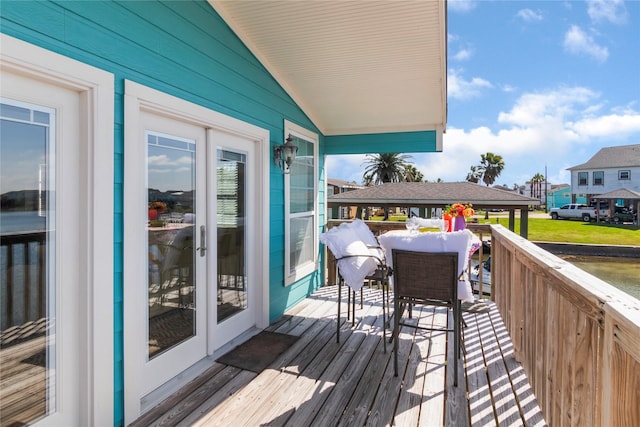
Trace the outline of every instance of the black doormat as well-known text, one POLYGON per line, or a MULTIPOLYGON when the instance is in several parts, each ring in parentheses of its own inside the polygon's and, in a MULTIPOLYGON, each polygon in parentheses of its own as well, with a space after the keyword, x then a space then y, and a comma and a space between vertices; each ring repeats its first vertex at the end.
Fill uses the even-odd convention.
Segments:
POLYGON ((220 363, 259 373, 270 365, 276 358, 297 341, 299 337, 285 334, 266 331, 263 331, 228 352, 216 360, 220 363))

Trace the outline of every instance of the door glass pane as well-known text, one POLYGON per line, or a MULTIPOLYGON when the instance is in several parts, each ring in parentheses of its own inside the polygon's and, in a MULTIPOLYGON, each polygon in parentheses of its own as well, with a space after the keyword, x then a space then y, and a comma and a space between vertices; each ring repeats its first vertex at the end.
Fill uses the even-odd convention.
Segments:
POLYGON ((196 334, 195 299, 196 285, 195 278, 195 196, 195 166, 196 146, 194 141, 148 132, 147 136, 147 188, 148 224, 147 228, 148 246, 148 354, 150 359, 188 339, 196 334))
POLYGON ((218 149, 217 154, 217 256, 218 285, 217 308, 217 317, 219 322, 247 308, 246 250, 245 246, 246 238, 245 226, 246 220, 246 172, 246 155, 241 153, 218 149))
POLYGON ((0 107, 0 324, 0 415, 1 425, 29 425, 55 410, 56 361, 55 356, 55 297, 56 293, 55 272, 55 153, 52 128, 55 121, 54 111, 2 99, 0 107))

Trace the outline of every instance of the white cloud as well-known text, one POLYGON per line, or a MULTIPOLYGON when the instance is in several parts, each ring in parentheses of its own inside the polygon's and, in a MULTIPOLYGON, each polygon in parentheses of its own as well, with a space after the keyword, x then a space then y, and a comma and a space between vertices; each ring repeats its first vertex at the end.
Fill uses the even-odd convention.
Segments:
POLYGON ((453 60, 460 61, 466 60, 470 58, 472 56, 473 52, 472 50, 467 48, 463 48, 456 53, 451 57, 453 60))
POLYGON ((455 12, 460 12, 464 13, 473 10, 477 6, 477 1, 473 0, 449 0, 447 3, 448 10, 455 12))
POLYGON ((516 16, 522 19, 527 22, 534 22, 541 21, 543 20, 543 16, 541 12, 537 12, 527 8, 528 9, 522 9, 517 12, 516 16))
POLYGON ((470 80, 466 80, 458 74, 461 73, 457 70, 449 70, 447 81, 447 89, 449 97, 457 99, 470 99, 481 95, 483 89, 491 88, 494 86, 488 81, 479 77, 475 77, 470 80))
POLYGON ((634 113, 630 112, 622 115, 617 114, 613 114, 597 117, 589 117, 579 120, 574 123, 568 123, 567 126, 571 128, 578 134, 586 138, 607 138, 613 140, 618 140, 625 139, 629 136, 635 133, 640 133, 640 113, 634 113))
POLYGON ((604 62, 608 57, 608 49, 597 44, 592 37, 576 25, 572 25, 565 35, 563 44, 565 49, 566 50, 571 53, 579 55, 584 54, 592 57, 600 62, 604 62))
MULTIPOLYGON (((481 154, 491 152, 501 155, 505 163, 505 169, 495 184, 504 184, 510 187, 515 183, 523 184, 538 172, 544 174, 547 165, 549 181, 556 184, 569 182, 567 168, 585 161, 601 147, 634 143, 640 138, 640 112, 633 102, 626 105, 610 107, 605 110, 606 100, 602 100, 599 93, 584 87, 561 87, 540 92, 522 94, 509 110, 500 113, 498 117, 499 128, 493 129, 485 126, 468 129, 449 127, 443 136, 443 153, 413 153, 411 161, 427 180, 464 181, 471 166, 479 164, 481 154)), ((367 158, 363 155, 347 156, 327 156, 328 177, 360 182, 367 158)))
POLYGON ((588 13, 593 22, 598 23, 605 21, 615 24, 624 24, 627 20, 627 11, 623 0, 587 0, 588 8, 588 13))
POLYGON ((640 135, 640 112, 626 109, 624 113, 616 113, 614 109, 598 116, 593 114, 597 109, 590 108, 598 99, 600 94, 585 88, 557 88, 543 93, 523 94, 510 111, 500 113, 499 122, 503 124, 502 128, 494 131, 485 126, 468 130, 449 128, 444 136, 444 152, 416 155, 418 169, 430 180, 441 178, 446 181, 464 180, 471 165, 478 165, 481 153, 491 152, 501 155, 505 162, 505 170, 497 182, 511 186, 516 182, 521 184, 537 173, 544 173, 544 165, 549 165, 550 182, 559 183, 567 182, 568 176, 565 169, 576 164, 566 164, 565 159, 574 159, 578 151, 593 151, 594 144, 600 146, 615 145, 616 142, 632 140, 634 135, 640 135))

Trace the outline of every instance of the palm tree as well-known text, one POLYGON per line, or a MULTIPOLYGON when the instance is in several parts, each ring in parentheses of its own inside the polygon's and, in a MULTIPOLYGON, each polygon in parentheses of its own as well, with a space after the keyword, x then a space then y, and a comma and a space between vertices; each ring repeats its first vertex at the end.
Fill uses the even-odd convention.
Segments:
POLYGON ((532 177, 530 187, 531 185, 531 197, 540 199, 542 195, 542 182, 543 182, 545 178, 544 177, 541 173, 537 173, 532 177))
POLYGON ((494 183, 498 176, 499 176, 505 165, 502 156, 489 152, 481 155, 481 163, 479 169, 482 174, 482 181, 488 186, 494 183))
POLYGON ((467 174, 466 181, 474 183, 478 183, 482 176, 482 171, 481 171, 479 166, 471 166, 470 168, 470 172, 467 174))
MULTIPOLYGON (((375 155, 367 155, 368 163, 363 175, 363 182, 371 184, 375 184, 395 182, 401 182, 405 181, 405 172, 407 165, 406 160, 412 156, 406 155, 401 155, 398 153, 380 153, 375 155)), ((384 220, 387 220, 389 216, 389 208, 385 206, 384 213, 385 211, 384 220)))
POLYGON ((409 155, 402 155, 398 153, 381 153, 373 155, 367 154, 367 166, 364 172, 363 179, 366 183, 368 179, 375 184, 395 182, 401 182, 405 181, 405 169, 407 164, 406 159, 411 158, 409 155))
POLYGON ((404 171, 404 181, 409 182, 423 182, 424 178, 423 174, 419 171, 413 165, 409 164, 405 164, 404 171))

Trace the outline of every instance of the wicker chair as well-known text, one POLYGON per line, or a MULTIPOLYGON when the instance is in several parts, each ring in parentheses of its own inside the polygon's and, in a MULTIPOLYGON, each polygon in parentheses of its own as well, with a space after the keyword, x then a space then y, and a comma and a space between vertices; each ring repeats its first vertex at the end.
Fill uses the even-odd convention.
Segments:
MULTIPOLYGON (((457 284, 458 252, 420 252, 392 249, 393 272, 394 308, 394 327, 392 332, 395 376, 398 376, 398 337, 400 325, 422 329, 454 332, 454 353, 456 358, 460 358, 461 322, 461 311, 457 284), (453 309, 454 319, 453 328, 442 329, 421 327, 414 324, 404 323, 402 318, 406 308, 410 314, 412 305, 430 305, 445 306, 453 309)), ((454 365, 454 387, 458 382, 458 363, 456 359, 449 366, 454 365)))
POLYGON ((340 342, 341 293, 343 284, 348 285, 347 320, 352 316, 352 322, 355 322, 356 291, 360 290, 361 305, 362 309, 362 288, 365 283, 376 283, 382 286, 383 294, 382 302, 383 316, 383 337, 384 349, 386 353, 386 329, 389 322, 387 312, 389 304, 389 288, 388 283, 391 270, 387 266, 383 251, 374 235, 364 222, 357 219, 351 222, 344 223, 321 234, 320 239, 331 252, 335 260, 335 282, 338 286, 337 342, 340 342))
MULTIPOLYGON (((347 259, 351 257, 367 257, 376 261, 377 267, 375 271, 371 274, 366 276, 364 280, 371 285, 374 283, 381 287, 382 293, 383 331, 383 349, 386 354, 387 349, 386 342, 386 332, 387 326, 390 321, 388 312, 389 308, 389 277, 391 274, 391 269, 386 265, 385 260, 373 255, 348 255, 341 258, 335 259, 336 264, 343 259, 347 259)), ((338 286, 338 299, 337 330, 336 339, 338 344, 340 341, 340 329, 342 286, 346 283, 340 272, 340 268, 336 267, 336 282, 338 286)), ((347 321, 351 318, 353 326, 355 323, 355 315, 356 297, 357 291, 348 288, 347 313, 347 321)), ((363 288, 360 288, 360 308, 363 309, 363 288)))

